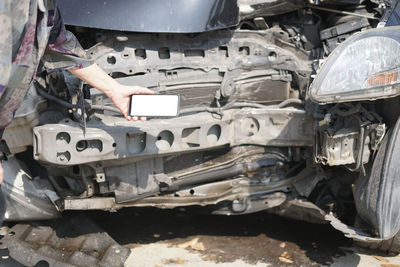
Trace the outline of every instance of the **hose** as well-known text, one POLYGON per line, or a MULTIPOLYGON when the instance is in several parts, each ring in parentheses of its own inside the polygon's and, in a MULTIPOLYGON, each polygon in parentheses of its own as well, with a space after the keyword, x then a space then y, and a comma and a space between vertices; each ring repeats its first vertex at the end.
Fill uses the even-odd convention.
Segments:
POLYGON ((43 87, 36 81, 34 81, 34 85, 39 95, 45 98, 55 102, 67 108, 73 109, 76 108, 80 108, 80 105, 72 104, 57 97, 49 94, 46 92, 45 91, 43 87))
MULTIPOLYGON (((45 98, 55 102, 67 108, 72 109, 76 109, 81 108, 81 105, 76 104, 72 104, 68 102, 46 92, 44 88, 36 81, 34 81, 34 85, 39 95, 45 98)), ((101 110, 113 112, 118 113, 122 113, 119 109, 102 105, 92 105, 86 102, 84 104, 87 109, 101 110)))
POLYGON ((285 100, 276 106, 279 108, 282 108, 292 104, 296 104, 303 105, 304 103, 304 101, 300 99, 289 99, 285 100))

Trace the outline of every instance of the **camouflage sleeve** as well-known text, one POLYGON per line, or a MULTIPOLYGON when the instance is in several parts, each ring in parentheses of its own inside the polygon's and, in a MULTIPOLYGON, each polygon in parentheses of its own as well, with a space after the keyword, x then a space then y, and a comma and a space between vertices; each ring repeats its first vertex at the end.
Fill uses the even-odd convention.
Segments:
POLYGON ((54 19, 54 23, 52 29, 50 33, 49 40, 45 52, 42 59, 46 68, 51 70, 54 69, 82 68, 87 67, 93 63, 91 60, 89 60, 85 51, 80 44, 74 35, 70 32, 66 30, 59 13, 57 8, 54 19))
POLYGON ((0 3, 0 98, 3 93, 5 87, 8 83, 11 71, 12 57, 12 35, 10 11, 11 5, 11 0, 1 0, 0 3))

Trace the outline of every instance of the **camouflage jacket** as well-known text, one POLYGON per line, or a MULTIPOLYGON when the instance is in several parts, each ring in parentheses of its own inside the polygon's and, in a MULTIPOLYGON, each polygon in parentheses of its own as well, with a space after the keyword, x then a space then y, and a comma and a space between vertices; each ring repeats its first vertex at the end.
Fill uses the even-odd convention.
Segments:
POLYGON ((4 128, 12 121, 15 110, 19 107, 35 76, 41 59, 46 70, 88 67, 92 62, 87 59, 86 53, 72 33, 66 30, 56 7, 55 0, 0 0, 0 129, 4 128))

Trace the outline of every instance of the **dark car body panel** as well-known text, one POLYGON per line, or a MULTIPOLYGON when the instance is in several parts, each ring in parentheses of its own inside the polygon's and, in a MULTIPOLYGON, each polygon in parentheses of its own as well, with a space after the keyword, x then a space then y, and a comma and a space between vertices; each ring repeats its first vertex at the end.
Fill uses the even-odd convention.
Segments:
POLYGON ((79 0, 58 0, 58 6, 65 23, 69 25, 79 26, 112 30, 142 32, 177 33, 189 33, 202 32, 226 28, 237 25, 239 20, 239 10, 237 1, 215 0, 136 0, 132 1, 122 0, 87 0, 83 1, 79 0))

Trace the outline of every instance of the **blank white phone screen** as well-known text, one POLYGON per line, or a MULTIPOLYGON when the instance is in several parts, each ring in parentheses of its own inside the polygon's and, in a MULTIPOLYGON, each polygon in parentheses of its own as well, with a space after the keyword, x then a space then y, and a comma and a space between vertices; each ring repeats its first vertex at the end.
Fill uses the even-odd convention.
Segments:
POLYGON ((163 116, 168 117, 178 116, 179 110, 179 95, 131 95, 130 116, 138 116, 161 117, 163 116))

